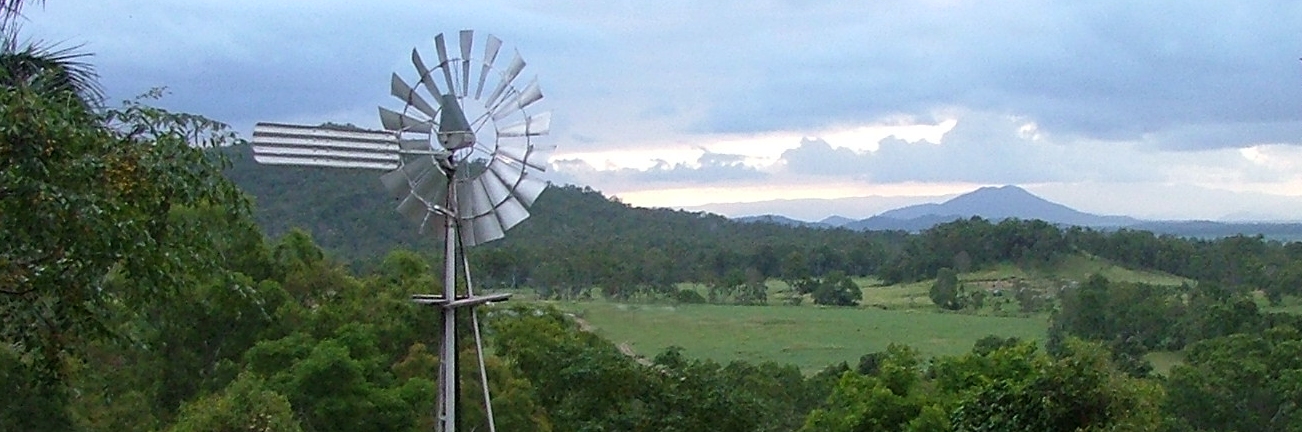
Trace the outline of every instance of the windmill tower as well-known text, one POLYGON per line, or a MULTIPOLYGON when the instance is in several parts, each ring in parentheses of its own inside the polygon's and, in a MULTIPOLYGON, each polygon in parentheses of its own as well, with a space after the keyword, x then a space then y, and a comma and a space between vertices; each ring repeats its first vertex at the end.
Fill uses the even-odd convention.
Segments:
POLYGON ((543 97, 536 79, 519 88, 515 84, 526 63, 517 52, 504 67, 498 67, 497 58, 503 41, 489 34, 476 58, 473 30, 459 32, 459 52, 449 52, 443 33, 433 38, 438 62, 428 66, 416 48, 410 54, 415 73, 407 80, 395 72, 390 83, 391 95, 403 104, 400 109, 378 108, 383 130, 343 130, 333 128, 265 123, 255 125, 252 144, 256 161, 263 164, 381 170, 380 181, 394 198, 398 212, 419 224, 420 233, 442 238, 444 245, 444 272, 442 293, 412 296, 415 302, 440 308, 443 319, 435 428, 441 432, 455 432, 460 425, 457 347, 457 317, 468 315, 476 349, 489 430, 495 432, 476 306, 508 299, 509 294, 475 295, 463 248, 502 238, 505 232, 530 216, 527 209, 548 185, 534 174, 545 169, 546 155, 553 147, 537 146, 534 138, 548 134, 551 112, 533 112, 533 105, 543 97), (462 267, 467 289, 457 292, 458 267, 462 267))

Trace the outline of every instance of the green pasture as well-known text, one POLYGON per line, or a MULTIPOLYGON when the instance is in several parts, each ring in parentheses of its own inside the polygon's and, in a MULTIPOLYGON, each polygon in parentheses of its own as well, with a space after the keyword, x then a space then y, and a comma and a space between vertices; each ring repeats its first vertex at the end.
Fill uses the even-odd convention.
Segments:
POLYGON ((844 361, 854 365, 863 354, 884 350, 891 343, 907 344, 927 355, 958 355, 969 351, 976 340, 988 335, 1041 341, 1048 323, 1042 318, 995 317, 905 310, 884 310, 872 308, 826 308, 820 307, 635 304, 592 302, 557 302, 552 304, 586 321, 596 333, 616 344, 625 345, 637 354, 650 357, 672 346, 681 347, 687 356, 724 362, 742 360, 753 362, 771 361, 796 365, 808 374, 832 364, 844 361))
MULTIPOLYGON (((891 343, 907 344, 927 356, 956 355, 968 352, 976 340, 989 335, 1042 341, 1046 334, 1048 313, 1019 313, 1011 294, 987 298, 987 306, 974 313, 945 313, 938 310, 927 295, 933 280, 890 285, 873 278, 857 278, 863 297, 858 308, 825 307, 814 305, 807 294, 797 306, 786 304, 792 290, 783 280, 767 280, 769 306, 746 306, 703 304, 625 303, 604 300, 547 302, 586 321, 598 335, 648 358, 672 346, 681 347, 688 356, 726 362, 733 360, 794 364, 809 374, 832 364, 844 361, 853 364, 864 354, 883 350, 891 343)), ((1130 270, 1101 258, 1073 254, 1049 269, 1031 269, 1007 263, 958 275, 961 281, 971 289, 987 289, 1020 283, 1040 290, 1083 281, 1093 274, 1101 274, 1111 280, 1166 285, 1185 283, 1184 279, 1157 272, 1130 270)), ((1162 373, 1180 360, 1178 353, 1150 357, 1162 373)), ((708 287, 699 283, 682 283, 678 289, 693 289, 705 296, 708 287)))
POLYGON ((1001 279, 1050 280, 1082 282, 1095 274, 1099 274, 1112 281, 1174 286, 1187 282, 1186 279, 1155 271, 1129 269, 1118 265, 1109 260, 1090 255, 1074 254, 1065 257, 1056 265, 1048 269, 1025 268, 1009 263, 1003 263, 996 266, 960 274, 960 281, 996 280, 1001 279))

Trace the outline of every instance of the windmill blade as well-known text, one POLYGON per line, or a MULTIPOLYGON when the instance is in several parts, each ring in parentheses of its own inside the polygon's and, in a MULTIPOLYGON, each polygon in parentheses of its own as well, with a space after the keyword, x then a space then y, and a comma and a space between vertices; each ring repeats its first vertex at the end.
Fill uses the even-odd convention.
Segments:
POLYGON ((503 103, 491 109, 493 113, 492 118, 496 121, 501 119, 525 108, 539 100, 543 97, 540 86, 535 78, 524 90, 514 95, 503 103))
POLYGON ((493 163, 489 165, 489 170, 499 177, 507 187, 511 190, 511 194, 527 207, 532 206, 535 200, 547 186, 546 182, 541 181, 526 173, 523 166, 512 166, 506 163, 493 163))
POLYGON ((494 214, 497 218, 504 231, 512 228, 527 219, 530 215, 525 206, 513 197, 498 206, 494 214))
POLYGON ((473 220, 470 224, 470 231, 473 232, 473 242, 467 242, 466 246, 473 246, 497 240, 505 237, 505 231, 496 217, 492 214, 487 214, 473 220))
POLYGON ((502 96, 506 89, 514 80, 519 74, 525 66, 525 62, 518 52, 516 52, 511 62, 498 83, 494 90, 487 99, 484 104, 484 108, 490 108, 496 105, 497 100, 502 96))
POLYGON ((424 220, 428 214, 432 212, 426 202, 413 195, 408 195, 400 200, 398 206, 396 207, 397 211, 405 217, 415 222, 420 222, 424 220))
MULTIPOLYGON (((503 230, 508 230, 529 217, 529 213, 524 205, 512 195, 507 182, 494 171, 490 169, 487 175, 488 179, 484 182, 485 190, 495 208, 494 212, 503 230)), ((501 163, 495 161, 489 163, 501 163)))
POLYGON ((467 247, 478 244, 475 234, 473 224, 473 214, 471 193, 467 188, 467 182, 462 182, 453 187, 456 189, 456 204, 457 233, 463 245, 467 247))
POLYGON ((380 180, 390 194, 396 198, 404 198, 412 188, 412 182, 430 174, 443 175, 442 171, 436 168, 432 157, 417 157, 410 160, 400 167, 382 175, 380 180))
POLYGON ((458 215, 469 223, 463 223, 463 230, 473 233, 474 244, 480 244, 504 237, 504 230, 494 213, 494 209, 484 185, 485 176, 481 176, 471 181, 462 184, 464 191, 469 193, 467 197, 459 192, 458 198, 464 203, 468 202, 470 204, 460 206, 468 212, 458 215))
POLYGON ((421 234, 430 234, 431 237, 438 238, 442 238, 448 223, 448 217, 443 215, 443 213, 431 212, 432 213, 427 213, 421 221, 421 234))
POLYGON ((501 40, 490 34, 487 39, 483 61, 474 98, 477 100, 482 96, 482 92, 489 72, 491 70, 496 57, 502 43, 501 40))
POLYGON ((443 34, 441 33, 435 36, 436 51, 440 62, 438 67, 442 69, 447 87, 449 93, 455 93, 456 91, 454 80, 452 76, 450 60, 449 60, 443 34))
MULTIPOLYGON (((512 197, 508 183, 490 169, 486 169, 486 174, 479 177, 482 181, 488 204, 495 208, 512 197)), ((488 164, 503 163, 496 160, 490 160, 488 164)))
POLYGON ((473 30, 461 30, 460 35, 461 61, 461 83, 462 87, 460 95, 468 95, 470 76, 470 61, 473 42, 473 30))
POLYGON ((440 99, 442 95, 441 91, 430 75, 430 69, 426 67, 417 50, 413 47, 411 57, 412 62, 419 74, 420 78, 420 82, 425 88, 427 92, 432 97, 439 103, 441 103, 440 99))
POLYGON ((412 183, 410 195, 414 195, 426 203, 427 207, 432 209, 444 206, 444 201, 446 198, 446 192, 447 177, 440 172, 426 172, 428 173, 412 183))
POLYGON ((393 72, 391 80, 391 94, 401 100, 406 104, 415 108, 430 118, 438 118, 438 110, 434 108, 427 102, 410 86, 396 73, 393 72))
POLYGON ((410 219, 417 222, 421 222, 426 219, 429 213, 437 213, 446 197, 446 177, 436 172, 428 172, 421 178, 409 182, 408 192, 400 198, 397 208, 398 212, 410 219))
POLYGON ((305 166, 389 170, 396 168, 398 164, 398 145, 392 133, 381 131, 355 130, 270 123, 257 123, 254 129, 252 142, 255 162, 271 165, 305 166))
POLYGON ((531 140, 530 144, 531 148, 531 157, 536 160, 542 160, 557 148, 554 144, 550 144, 534 145, 531 140))
POLYGON ((512 193, 523 203, 527 206, 532 206, 537 198, 546 189, 547 185, 545 181, 538 179, 526 172, 523 172, 516 186, 512 193))
POLYGON ((478 178, 459 181, 456 186, 457 200, 457 217, 464 220, 469 220, 487 213, 491 210, 491 206, 486 202, 487 198, 482 186, 477 184, 478 178))
POLYGON ((547 111, 542 113, 527 117, 523 120, 503 127, 497 131, 498 137, 515 137, 538 136, 545 135, 549 133, 551 118, 551 111, 547 111))
POLYGON ((527 145, 523 148, 518 148, 506 145, 499 145, 496 156, 503 157, 510 161, 527 166, 539 171, 546 171, 546 166, 538 163, 537 158, 532 157, 534 154, 531 147, 527 145))
POLYGON ((387 130, 398 132, 415 132, 428 134, 432 132, 435 124, 432 120, 420 120, 402 113, 396 112, 383 107, 379 107, 379 111, 382 125, 387 130))

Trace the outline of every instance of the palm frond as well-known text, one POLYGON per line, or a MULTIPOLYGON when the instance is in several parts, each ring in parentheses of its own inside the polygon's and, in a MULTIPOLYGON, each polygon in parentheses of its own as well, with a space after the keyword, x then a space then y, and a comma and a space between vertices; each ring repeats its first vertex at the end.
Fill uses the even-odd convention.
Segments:
MULTIPOLYGON (((22 0, 0 0, 0 23, 8 23, 21 16, 21 9, 26 1, 22 0)), ((37 0, 37 3, 43 4, 44 0, 37 0)))
POLYGON ((29 87, 41 92, 70 92, 75 94, 89 105, 96 105, 104 101, 104 94, 98 83, 98 77, 92 65, 84 60, 92 54, 78 50, 80 46, 63 47, 42 42, 18 42, 16 29, 11 29, 10 33, 5 35, 0 47, 0 87, 8 88, 29 87))

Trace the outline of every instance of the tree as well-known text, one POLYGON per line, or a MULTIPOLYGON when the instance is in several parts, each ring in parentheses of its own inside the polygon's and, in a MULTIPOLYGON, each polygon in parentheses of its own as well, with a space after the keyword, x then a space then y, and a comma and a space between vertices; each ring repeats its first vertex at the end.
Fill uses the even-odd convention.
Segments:
POLYGON ((103 99, 103 94, 97 84, 94 68, 82 61, 88 54, 77 51, 73 48, 60 48, 36 42, 22 44, 18 42, 17 26, 7 27, 0 26, 0 76, 0 87, 8 89, 27 87, 43 94, 69 93, 78 96, 76 100, 82 108, 91 108, 98 105, 103 99))
POLYGON ((849 276, 838 270, 830 273, 819 281, 811 293, 815 304, 839 306, 855 306, 862 298, 862 291, 849 276))
POLYGON ((0 392, 6 395, 6 402, 0 405, 0 424, 7 430, 73 430, 72 420, 63 408, 67 402, 67 395, 62 389, 24 365, 19 357, 10 347, 0 346, 0 392))
POLYGON ((929 296, 933 303, 942 308, 952 310, 957 310, 962 308, 962 304, 959 298, 959 285, 956 273, 952 270, 948 268, 942 268, 936 272, 936 279, 929 291, 929 296))
POLYGON ((936 364, 937 387, 958 397, 949 416, 955 431, 1012 431, 1159 430, 1162 419, 1159 407, 1162 396, 1161 388, 1152 382, 1128 377, 1110 364, 1108 351, 1101 345, 1072 340, 1065 344, 1063 357, 1055 359, 1037 351, 1032 343, 1001 344, 986 342, 982 354, 978 352, 936 364))
POLYGON ((892 344, 878 360, 880 364, 874 375, 865 375, 849 372, 843 374, 822 408, 815 409, 809 415, 801 431, 838 431, 919 430, 909 425, 924 411, 929 402, 918 386, 921 382, 920 362, 916 351, 904 346, 892 344))
POLYGON ((275 432, 298 432, 303 430, 295 419, 289 402, 285 396, 268 389, 262 380, 251 374, 244 373, 220 393, 207 396, 188 404, 183 409, 178 421, 167 431, 175 432, 233 431, 240 430, 275 432))
POLYGON ((1261 332, 1236 334, 1198 342, 1188 348, 1185 363, 1172 368, 1167 388, 1169 393, 1168 412, 1176 423, 1173 430, 1297 430, 1302 427, 1302 412, 1297 405, 1302 392, 1302 334, 1292 327, 1284 326, 1261 332))
POLYGON ((201 227, 170 224, 169 212, 176 208, 218 205, 231 214, 247 214, 248 205, 236 188, 220 175, 225 162, 203 150, 231 142, 232 136, 222 124, 193 115, 170 113, 135 102, 100 114, 84 108, 73 91, 52 91, 22 85, 8 88, 0 97, 0 214, 5 214, 5 229, 0 231, 0 311, 7 317, 0 326, 0 337, 39 359, 40 366, 52 373, 75 339, 106 332, 100 324, 109 303, 135 304, 186 285, 184 278, 209 264, 198 259, 217 242, 201 227), (135 282, 107 292, 105 282, 119 276, 135 282))

